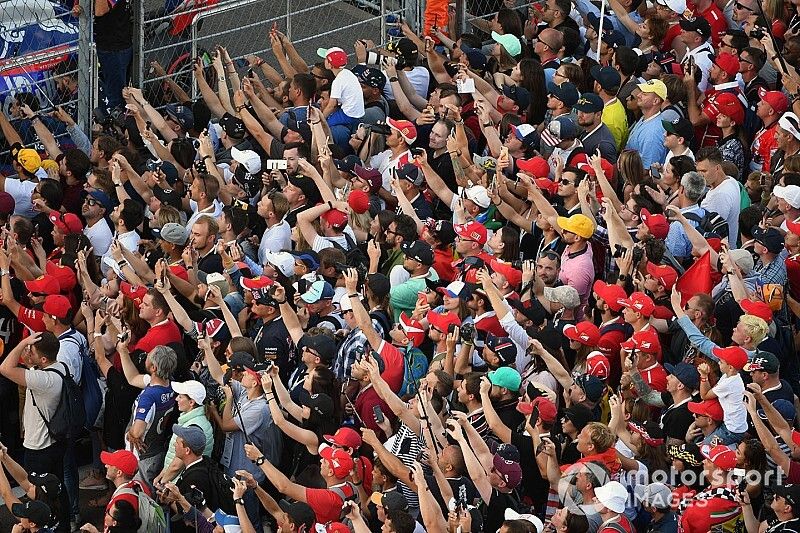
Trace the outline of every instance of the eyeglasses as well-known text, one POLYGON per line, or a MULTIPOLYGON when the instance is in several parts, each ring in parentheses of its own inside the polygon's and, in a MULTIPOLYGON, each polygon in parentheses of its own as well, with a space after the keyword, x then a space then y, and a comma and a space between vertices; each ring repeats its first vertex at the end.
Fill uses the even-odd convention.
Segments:
POLYGON ((753 62, 746 59, 740 56, 739 59, 739 61, 745 63, 753 65, 754 64, 753 62))
POLYGON ((542 251, 539 255, 539 258, 545 258, 545 257, 552 260, 556 260, 560 259, 560 255, 556 252, 551 250, 544 250, 546 251, 542 251))
POLYGON ((751 8, 750 8, 739 2, 736 2, 735 5, 736 8, 742 10, 746 10, 750 12, 756 12, 751 8))
POLYGON ((31 292, 30 295, 36 297, 47 297, 48 295, 47 293, 37 292, 31 292))
POLYGON ((558 181, 560 182, 559 183, 563 185, 574 185, 574 182, 567 179, 562 179, 558 181))
POLYGON ((306 348, 304 345, 303 350, 306 351, 315 357, 321 358, 320 354, 307 347, 306 348))

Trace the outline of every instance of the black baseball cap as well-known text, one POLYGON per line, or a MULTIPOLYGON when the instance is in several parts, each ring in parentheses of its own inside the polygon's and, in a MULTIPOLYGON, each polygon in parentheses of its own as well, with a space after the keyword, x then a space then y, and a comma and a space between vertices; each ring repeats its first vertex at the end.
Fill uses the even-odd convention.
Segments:
POLYGON ((607 91, 615 89, 619 87, 621 83, 621 75, 615 68, 610 66, 602 67, 598 65, 594 65, 590 70, 591 77, 600 84, 601 88, 607 91))
POLYGON ((662 120, 662 125, 665 131, 684 138, 685 144, 687 145, 691 144, 694 138, 694 127, 688 119, 680 117, 676 117, 670 121, 666 120, 662 120))
POLYGON ((777 254, 784 248, 784 238, 780 231, 773 227, 767 228, 765 229, 755 225, 752 230, 752 235, 755 241, 765 246, 770 253, 777 254))
POLYGON ((298 344, 298 348, 307 348, 317 353, 322 363, 322 364, 329 365, 333 360, 335 356, 337 347, 335 341, 328 336, 323 334, 315 335, 309 335, 305 334, 300 340, 298 344))
POLYGON ((579 98, 579 93, 576 86, 570 82, 565 82, 560 85, 553 83, 548 84, 548 92, 556 98, 564 103, 565 106, 570 107, 574 106, 577 102, 579 98))
POLYGON ((679 22, 680 28, 686 32, 693 31, 699 34, 704 39, 708 39, 711 35, 711 27, 708 21, 702 17, 696 17, 691 19, 681 18, 679 22))
POLYGON ((25 503, 16 503, 12 504, 11 511, 14 516, 18 518, 26 518, 41 528, 47 525, 51 517, 51 510, 48 505, 41 501, 37 500, 32 500, 25 503))
POLYGON ((307 205, 315 205, 320 199, 320 193, 318 188, 313 179, 302 175, 297 175, 293 176, 289 176, 288 180, 290 184, 300 189, 306 197, 307 201, 307 205))
POLYGON ((588 92, 582 94, 576 103, 573 107, 578 111, 589 113, 597 113, 603 111, 604 107, 604 103, 600 97, 600 96, 592 92, 588 92))
POLYGON ((387 82, 385 75, 380 70, 370 67, 368 67, 361 70, 358 75, 359 82, 365 86, 382 90, 387 82))
POLYGON ((228 112, 220 118, 219 123, 222 129, 230 138, 241 139, 245 136, 246 130, 245 124, 241 119, 230 114, 228 112))
POLYGON ((401 246, 402 250, 406 257, 413 259, 425 265, 429 266, 433 265, 434 259, 434 254, 430 245, 424 241, 420 240, 417 240, 412 243, 403 242, 401 246))
POLYGON ((290 502, 284 499, 279 502, 280 508, 288 515, 289 519, 296 527, 299 532, 301 530, 301 526, 305 526, 305 531, 310 532, 316 522, 316 516, 312 507, 306 503, 298 501, 290 502))

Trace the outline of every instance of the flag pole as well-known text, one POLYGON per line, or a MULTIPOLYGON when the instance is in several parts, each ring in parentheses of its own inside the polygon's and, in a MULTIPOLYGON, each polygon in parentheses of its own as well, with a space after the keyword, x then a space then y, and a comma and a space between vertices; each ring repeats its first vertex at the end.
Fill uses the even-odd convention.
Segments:
POLYGON ((603 31, 603 27, 605 12, 606 2, 605 0, 601 0, 600 16, 598 32, 597 41, 597 50, 596 50, 598 61, 599 63, 600 57, 600 51, 602 35, 603 31))

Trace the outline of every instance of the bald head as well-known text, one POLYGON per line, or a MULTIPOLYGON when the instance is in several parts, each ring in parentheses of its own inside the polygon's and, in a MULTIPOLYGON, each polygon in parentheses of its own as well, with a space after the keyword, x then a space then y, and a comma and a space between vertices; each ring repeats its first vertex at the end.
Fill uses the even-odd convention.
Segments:
POLYGON ((553 53, 558 54, 563 46, 563 40, 564 42, 563 34, 557 30, 552 28, 548 28, 541 31, 539 34, 538 40, 550 48, 553 53))

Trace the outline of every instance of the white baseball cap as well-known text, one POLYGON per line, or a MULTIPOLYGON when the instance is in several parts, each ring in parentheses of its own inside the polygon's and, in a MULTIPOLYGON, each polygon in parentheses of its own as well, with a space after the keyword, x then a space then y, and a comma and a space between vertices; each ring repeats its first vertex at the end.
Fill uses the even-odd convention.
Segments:
POLYGON ((794 112, 785 112, 778 121, 778 125, 785 130, 797 140, 800 141, 800 119, 794 112))
POLYGON ((533 524, 536 529, 537 533, 541 533, 544 529, 544 525, 542 521, 536 516, 532 514, 521 514, 510 508, 507 508, 504 513, 504 520, 524 520, 529 522, 533 524))
POLYGON ((778 185, 774 187, 773 192, 776 197, 784 200, 795 208, 800 208, 800 186, 796 185, 792 185, 782 186, 778 185))
POLYGON ((231 157, 246 168, 247 172, 251 174, 258 174, 262 169, 261 157, 253 150, 239 150, 233 146, 231 149, 231 157))
POLYGON ((686 0, 656 0, 656 2, 668 8, 679 15, 683 15, 687 8, 686 0))
POLYGON ((272 265, 280 271, 285 277, 291 277, 294 275, 295 259, 289 252, 267 252, 265 255, 266 262, 272 265))
POLYGON ((609 510, 616 513, 621 513, 625 510, 628 498, 628 493, 625 487, 617 481, 609 481, 609 482, 595 489, 595 495, 598 501, 609 510))
POLYGON ((176 394, 182 394, 187 396, 199 405, 203 404, 206 397, 206 387, 198 381, 192 380, 183 382, 172 382, 171 385, 176 394))
POLYGON ((480 185, 476 185, 465 189, 465 197, 473 202, 480 207, 484 209, 488 208, 491 203, 491 201, 486 188, 480 185))

